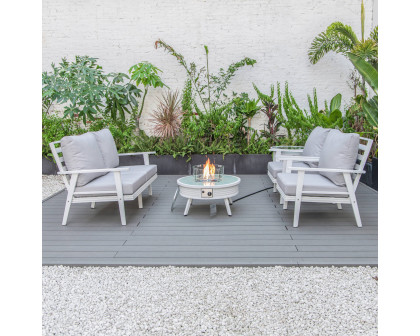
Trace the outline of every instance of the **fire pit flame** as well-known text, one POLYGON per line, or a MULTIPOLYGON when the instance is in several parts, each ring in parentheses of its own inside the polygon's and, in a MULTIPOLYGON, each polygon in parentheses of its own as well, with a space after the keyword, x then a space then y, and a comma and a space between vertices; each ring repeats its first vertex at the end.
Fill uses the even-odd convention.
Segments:
POLYGON ((211 163, 209 158, 208 157, 205 164, 197 165, 193 166, 193 174, 196 182, 217 182, 221 180, 224 173, 224 166, 219 164, 213 164, 211 163))
POLYGON ((203 179, 206 180, 214 180, 215 178, 215 174, 216 170, 215 165, 210 163, 210 160, 209 157, 204 165, 203 174, 203 179))

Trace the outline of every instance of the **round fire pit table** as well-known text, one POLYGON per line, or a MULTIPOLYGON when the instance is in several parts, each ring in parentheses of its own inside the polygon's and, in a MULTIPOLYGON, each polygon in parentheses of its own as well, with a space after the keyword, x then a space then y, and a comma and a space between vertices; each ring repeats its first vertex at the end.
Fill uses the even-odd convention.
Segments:
POLYGON ((223 175, 220 181, 214 182, 196 182, 194 176, 186 176, 178 179, 177 181, 178 187, 175 193, 171 208, 172 212, 176 200, 179 195, 188 199, 184 213, 184 216, 188 215, 192 200, 210 200, 224 199, 225 205, 229 216, 232 216, 230 205, 232 202, 231 198, 239 193, 239 186, 241 179, 238 177, 230 175, 223 175))

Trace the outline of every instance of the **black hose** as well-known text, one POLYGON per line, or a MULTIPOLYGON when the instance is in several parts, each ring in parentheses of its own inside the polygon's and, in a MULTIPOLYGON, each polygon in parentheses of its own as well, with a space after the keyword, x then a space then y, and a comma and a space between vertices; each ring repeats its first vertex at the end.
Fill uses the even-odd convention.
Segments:
POLYGON ((272 187, 268 187, 268 188, 263 189, 252 193, 244 196, 235 200, 232 201, 232 203, 236 202, 243 199, 258 193, 261 192, 271 189, 272 189, 272 187))

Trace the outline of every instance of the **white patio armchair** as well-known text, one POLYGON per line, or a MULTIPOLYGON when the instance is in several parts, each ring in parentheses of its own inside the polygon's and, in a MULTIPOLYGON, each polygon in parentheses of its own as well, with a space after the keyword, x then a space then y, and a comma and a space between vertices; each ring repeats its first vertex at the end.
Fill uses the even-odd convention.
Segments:
POLYGON ((65 137, 59 141, 53 142, 49 144, 59 170, 58 174, 63 176, 63 180, 68 193, 63 218, 62 224, 66 226, 71 203, 91 203, 91 208, 95 208, 96 202, 106 202, 117 201, 119 206, 121 224, 126 225, 124 202, 137 199, 139 208, 143 208, 142 192, 148 189, 148 194, 152 195, 152 183, 157 177, 157 165, 150 165, 149 155, 156 152, 128 153, 118 154, 113 137, 108 128, 97 132, 89 132, 82 135, 65 137), (124 166, 119 166, 119 156, 142 155, 144 159, 144 165, 124 166))
POLYGON ((298 228, 301 202, 327 203, 337 204, 338 209, 342 209, 342 204, 351 204, 358 228, 363 226, 361 220, 355 193, 360 180, 361 174, 365 173, 363 169, 368 157, 373 141, 369 139, 360 137, 356 134, 344 134, 337 130, 331 130, 326 139, 319 157, 289 156, 283 156, 278 159, 284 164, 284 172, 278 173, 276 177, 276 188, 280 195, 280 204, 283 204, 283 209, 287 210, 289 201, 295 202, 293 226, 298 228), (309 162, 318 163, 318 167, 306 167, 296 166, 296 163, 309 162))

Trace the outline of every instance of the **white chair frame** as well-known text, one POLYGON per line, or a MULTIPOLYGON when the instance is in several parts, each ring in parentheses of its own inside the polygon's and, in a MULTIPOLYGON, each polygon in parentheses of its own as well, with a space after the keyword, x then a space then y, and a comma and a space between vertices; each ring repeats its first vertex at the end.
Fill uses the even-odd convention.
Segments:
MULTIPOLYGON (((137 199, 139 208, 143 208, 142 196, 142 192, 148 188, 148 194, 152 196, 152 183, 157 177, 157 173, 153 175, 150 179, 132 194, 123 194, 121 175, 121 171, 128 171, 130 167, 124 167, 68 171, 64 161, 64 157, 58 154, 62 153, 60 141, 56 141, 49 144, 54 158, 59 170, 58 174, 62 176, 66 188, 68 192, 63 216, 62 225, 66 225, 70 208, 72 203, 91 203, 91 208, 94 209, 96 202, 106 202, 117 201, 119 205, 120 216, 122 225, 126 225, 126 218, 124 205, 124 201, 129 201, 137 199), (91 173, 97 172, 112 172, 114 175, 116 190, 104 191, 100 191, 76 192, 76 183, 80 174, 91 173)), ((157 152, 141 152, 137 153, 128 153, 120 154, 118 156, 143 155, 144 160, 144 165, 149 165, 149 155, 157 152)))
MULTIPOLYGON (((273 152, 273 162, 277 162, 281 161, 281 157, 285 155, 286 154, 299 156, 302 154, 304 146, 274 146, 269 149, 270 152, 273 152)), ((274 176, 267 170, 267 174, 273 184, 273 193, 277 192, 277 188, 276 187, 277 183, 276 181, 276 177, 274 176)), ((283 171, 285 171, 285 167, 286 161, 284 161, 283 166, 283 171)))
POLYGON ((284 191, 276 184, 276 188, 280 195, 280 204, 283 204, 283 209, 287 211, 288 202, 295 201, 293 227, 298 227, 299 221, 300 208, 302 202, 324 203, 329 203, 336 204, 338 209, 342 209, 342 204, 351 204, 353 209, 357 226, 362 228, 362 225, 355 192, 359 183, 361 176, 365 171, 363 170, 369 155, 373 140, 360 137, 359 150, 356 163, 353 170, 321 168, 314 168, 292 167, 293 161, 319 162, 319 158, 298 156, 281 156, 278 160, 284 162, 283 171, 289 173, 296 171, 298 175, 296 191, 296 195, 286 195, 284 191), (342 192, 308 191, 303 191, 305 172, 331 172, 342 173, 345 181, 346 191, 342 192))

